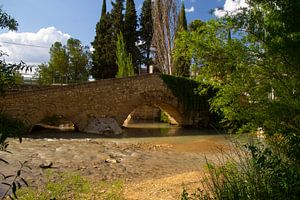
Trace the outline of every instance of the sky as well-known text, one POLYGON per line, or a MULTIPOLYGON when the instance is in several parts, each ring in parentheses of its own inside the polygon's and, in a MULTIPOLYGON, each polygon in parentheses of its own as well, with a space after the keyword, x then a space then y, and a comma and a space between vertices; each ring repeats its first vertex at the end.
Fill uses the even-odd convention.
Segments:
MULTIPOLYGON (((17 32, 12 32, 5 29, 0 30, 0 50, 4 51, 8 56, 5 58, 7 62, 19 63, 21 60, 30 65, 33 64, 47 63, 49 60, 49 49, 54 42, 58 41, 65 44, 70 37, 78 39, 85 45, 91 45, 95 35, 95 28, 96 24, 99 20, 101 14, 102 0, 0 0, 0 5, 2 9, 17 20, 19 24, 17 32)), ((188 22, 199 19, 206 21, 212 18, 223 16, 227 12, 234 12, 235 9, 241 6, 246 6, 245 0, 184 0, 186 10, 186 14, 188 22), (214 14, 210 14, 210 10, 215 10, 214 14), (224 8, 225 11, 217 9, 218 8, 224 8)), ((136 8, 138 16, 142 6, 143 0, 135 0, 136 8)), ((111 0, 107 0, 108 12, 111 8, 111 0)))

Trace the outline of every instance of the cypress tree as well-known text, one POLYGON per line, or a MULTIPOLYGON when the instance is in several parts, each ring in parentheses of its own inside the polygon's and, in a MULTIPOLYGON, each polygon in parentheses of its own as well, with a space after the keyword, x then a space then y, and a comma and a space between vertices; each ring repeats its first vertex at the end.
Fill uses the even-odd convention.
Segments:
POLYGON ((137 17, 134 0, 127 0, 126 3, 125 19, 124 26, 124 40, 126 45, 126 49, 127 53, 132 55, 133 64, 134 66, 135 72, 138 72, 138 67, 140 63, 139 64, 140 57, 138 48, 136 46, 137 41, 138 43, 137 30, 137 17))
POLYGON ((147 67, 147 71, 149 74, 149 67, 151 63, 150 52, 151 54, 151 46, 153 34, 153 30, 152 11, 152 5, 151 0, 145 0, 143 3, 142 10, 140 16, 140 27, 141 25, 140 34, 140 38, 142 42, 142 45, 140 46, 142 57, 142 63, 146 65, 147 67))
POLYGON ((118 66, 118 72, 116 77, 120 78, 121 77, 133 76, 134 75, 134 71, 132 63, 132 59, 131 55, 126 52, 124 40, 122 32, 121 31, 119 35, 118 33, 117 42, 117 48, 116 55, 117 59, 116 62, 118 66))
MULTIPOLYGON (((184 52, 188 52, 187 45, 183 47, 181 45, 180 49, 181 48, 182 55, 178 56, 174 61, 175 73, 177 76, 181 76, 188 77, 190 76, 190 70, 191 60, 190 58, 186 56, 184 52)), ((180 40, 180 32, 187 31, 188 25, 187 27, 187 22, 185 10, 184 2, 182 2, 181 10, 179 15, 178 18, 178 25, 176 33, 175 46, 175 48, 178 48, 178 45, 176 45, 176 42, 180 40)))
POLYGON ((102 5, 101 18, 105 17, 106 15, 107 10, 106 5, 106 0, 103 0, 102 5))
POLYGON ((96 35, 92 44, 94 51, 92 55, 92 66, 91 73, 95 79, 114 78, 117 72, 117 66, 115 60, 115 51, 111 51, 114 49, 114 43, 110 42, 114 40, 112 33, 112 28, 111 17, 109 13, 105 13, 106 11, 106 0, 103 0, 101 17, 99 22, 97 23, 96 28, 96 35))
POLYGON ((115 3, 113 1, 112 4, 113 8, 112 9, 111 14, 113 30, 114 34, 115 42, 117 41, 117 37, 120 32, 123 32, 124 28, 124 17, 123 12, 124 8, 123 3, 124 5, 124 0, 116 0, 115 3))
POLYGON ((187 31, 187 21, 186 17, 185 8, 184 2, 182 2, 181 10, 179 15, 178 18, 178 31, 187 31))

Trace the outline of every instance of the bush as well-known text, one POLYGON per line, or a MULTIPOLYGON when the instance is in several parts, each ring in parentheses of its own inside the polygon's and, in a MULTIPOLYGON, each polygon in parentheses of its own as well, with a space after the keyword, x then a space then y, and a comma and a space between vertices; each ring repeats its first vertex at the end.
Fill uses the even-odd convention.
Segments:
POLYGON ((248 200, 258 199, 256 200, 265 199, 279 200, 284 199, 298 199, 300 195, 300 176, 299 169, 296 164, 287 159, 284 155, 280 153, 273 147, 260 144, 252 145, 247 144, 241 147, 235 148, 235 153, 231 155, 224 153, 222 158, 218 164, 207 162, 208 175, 202 180, 203 187, 190 195, 185 188, 182 194, 182 200, 195 199, 239 199, 248 200))

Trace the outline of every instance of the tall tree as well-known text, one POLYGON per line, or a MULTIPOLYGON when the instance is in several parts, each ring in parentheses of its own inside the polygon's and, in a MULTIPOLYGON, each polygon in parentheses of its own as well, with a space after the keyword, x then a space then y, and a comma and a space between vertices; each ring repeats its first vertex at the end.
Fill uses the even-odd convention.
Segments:
POLYGON ((180 31, 187 31, 187 22, 185 8, 184 2, 182 2, 182 4, 179 16, 178 17, 178 26, 177 30, 180 31))
POLYGON ((153 2, 152 12, 153 22, 154 29, 152 45, 155 50, 155 58, 156 66, 162 73, 169 74, 174 74, 173 65, 172 49, 173 49, 176 30, 177 29, 178 13, 178 0, 157 0, 153 2))
POLYGON ((85 48, 78 39, 75 39, 71 38, 67 41, 67 45, 66 48, 69 59, 69 67, 70 79, 75 82, 87 80, 88 78, 88 73, 87 69, 88 65, 88 55, 86 51, 85 52, 85 48))
POLYGON ((102 18, 106 16, 107 11, 106 0, 103 0, 102 3, 101 17, 102 18))
POLYGON ((119 34, 124 31, 124 17, 123 13, 124 7, 124 0, 116 0, 115 2, 111 2, 113 7, 111 11, 111 17, 113 29, 115 40, 113 41, 117 41, 118 34, 119 34))
MULTIPOLYGON (((115 77, 115 76, 117 72, 117 66, 115 62, 115 51, 112 51, 115 49, 115 45, 114 40, 111 19, 111 17, 109 13, 101 13, 101 17, 99 22, 96 25, 96 35, 93 42, 92 41, 92 45, 94 49, 92 56, 92 66, 91 73, 95 79, 100 79, 111 78, 115 77)), ((106 11, 106 0, 103 0, 102 9, 103 12, 106 11)))
POLYGON ((54 83, 67 83, 70 76, 69 71, 69 59, 66 50, 60 42, 56 42, 51 46, 50 51, 50 53, 49 68, 52 69, 53 76, 54 80, 54 83))
POLYGON ((140 46, 142 57, 142 63, 147 66, 147 71, 149 74, 149 67, 151 63, 150 52, 151 54, 151 44, 153 36, 153 30, 152 11, 152 0, 145 0, 143 3, 142 10, 140 16, 140 27, 141 25, 140 32, 140 39, 142 43, 140 46))
POLYGON ((40 84, 65 83, 65 84, 77 82, 82 81, 87 81, 88 77, 88 72, 87 68, 89 63, 88 58, 89 57, 88 52, 85 51, 85 47, 83 47, 81 43, 78 39, 70 38, 67 42, 67 46, 63 46, 60 42, 55 42, 50 49, 50 59, 48 65, 44 64, 38 65, 39 69, 36 75, 38 77, 40 84))
POLYGON ((117 48, 117 53, 116 51, 117 60, 116 60, 118 67, 118 71, 117 76, 118 78, 122 77, 133 76, 134 74, 134 70, 132 62, 132 56, 126 52, 126 48, 122 32, 119 35, 118 33, 117 48))
POLYGON ((138 72, 139 68, 139 60, 140 56, 139 54, 139 50, 136 45, 138 43, 137 26, 137 17, 134 0, 127 0, 126 3, 125 17, 124 26, 124 39, 126 47, 127 52, 132 55, 133 64, 136 72, 138 72))
POLYGON ((186 52, 188 52, 188 48, 187 44, 182 44, 184 43, 179 44, 180 38, 182 36, 182 32, 188 31, 187 30, 187 22, 184 3, 183 1, 182 4, 179 16, 178 17, 178 25, 177 29, 176 34, 174 49, 176 49, 182 52, 180 55, 175 58, 174 59, 174 65, 175 71, 174 69, 174 74, 178 76, 182 76, 189 77, 190 75, 191 56, 187 56, 186 52))

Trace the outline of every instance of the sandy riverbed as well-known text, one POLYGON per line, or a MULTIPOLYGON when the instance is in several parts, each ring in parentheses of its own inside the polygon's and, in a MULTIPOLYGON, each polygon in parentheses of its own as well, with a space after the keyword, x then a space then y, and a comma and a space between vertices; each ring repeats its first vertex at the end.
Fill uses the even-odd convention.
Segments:
POLYGON ((218 148, 228 149, 228 143, 222 135, 213 135, 203 137, 199 136, 195 136, 186 140, 183 138, 178 138, 142 139, 98 139, 100 138, 86 139, 24 139, 21 144, 16 140, 9 140, 10 145, 8 149, 13 153, 9 154, 1 152, 1 158, 5 159, 11 163, 10 168, 5 168, 1 163, 1 172, 7 174, 15 171, 18 167, 18 161, 23 161, 28 160, 28 165, 32 168, 31 172, 25 175, 28 179, 32 180, 32 184, 36 184, 42 180, 44 171, 38 166, 53 163, 52 169, 56 171, 67 171, 78 172, 84 176, 94 180, 123 180, 125 184, 124 195, 126 199, 179 199, 183 186, 190 188, 195 188, 199 186, 199 180, 203 172, 203 167, 205 164, 205 156, 209 159, 214 159, 219 153, 218 148))

